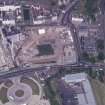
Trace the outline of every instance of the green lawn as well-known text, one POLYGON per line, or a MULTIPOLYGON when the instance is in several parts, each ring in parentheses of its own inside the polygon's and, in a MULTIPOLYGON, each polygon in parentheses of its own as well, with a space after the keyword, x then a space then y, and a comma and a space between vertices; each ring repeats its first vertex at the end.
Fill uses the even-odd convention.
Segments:
POLYGON ((35 95, 39 95, 39 88, 37 84, 31 79, 27 77, 22 77, 20 81, 21 82, 29 85, 32 89, 32 94, 35 95))
POLYGON ((84 15, 86 16, 93 21, 97 20, 96 19, 95 15, 97 14, 99 10, 98 11, 99 4, 99 0, 80 0, 80 6, 81 4, 80 8, 80 12, 84 15))
POLYGON ((0 91, 0 99, 3 104, 7 103, 9 101, 7 97, 7 91, 8 89, 4 87, 2 87, 0 91))
POLYGON ((96 41, 96 45, 97 49, 102 49, 100 50, 104 49, 104 40, 100 39, 97 39, 96 41))
POLYGON ((50 99, 51 105, 60 105, 60 98, 58 94, 58 88, 56 79, 51 79, 53 80, 48 80, 46 81, 46 85, 44 89, 47 97, 50 99))
POLYGON ((4 82, 4 85, 8 88, 10 88, 13 84, 13 82, 12 81, 8 79, 8 80, 4 82))
POLYGON ((93 90, 95 96, 97 101, 97 105, 105 105, 105 84, 99 81, 100 80, 91 79, 91 82, 93 90))

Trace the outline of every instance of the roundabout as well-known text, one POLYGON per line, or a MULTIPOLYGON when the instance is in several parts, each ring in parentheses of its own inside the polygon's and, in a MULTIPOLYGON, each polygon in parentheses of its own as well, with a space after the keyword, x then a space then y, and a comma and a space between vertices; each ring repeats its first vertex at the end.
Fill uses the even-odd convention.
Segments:
POLYGON ((49 105, 49 101, 44 99, 43 98, 44 95, 42 87, 38 80, 36 78, 29 76, 30 77, 26 76, 18 76, 20 77, 11 78, 8 80, 3 82, 0 86, 0 105, 24 105, 22 104, 27 105, 45 105, 45 103, 47 103, 46 105, 48 104, 49 105))
POLYGON ((31 87, 26 84, 20 83, 21 84, 16 84, 12 86, 14 87, 9 88, 7 94, 7 96, 10 102, 11 101, 17 103, 25 103, 27 99, 28 102, 29 97, 33 96, 32 95, 32 91, 31 87))

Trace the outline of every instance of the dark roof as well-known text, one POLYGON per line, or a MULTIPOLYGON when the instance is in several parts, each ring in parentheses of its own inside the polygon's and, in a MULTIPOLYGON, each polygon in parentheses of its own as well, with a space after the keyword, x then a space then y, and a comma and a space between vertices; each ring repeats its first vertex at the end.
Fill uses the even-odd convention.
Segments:
POLYGON ((82 30, 88 30, 88 26, 79 26, 79 29, 82 30))
POLYGON ((74 89, 73 91, 73 88, 69 87, 69 86, 62 82, 60 82, 59 87, 60 95, 62 99, 62 105, 78 105, 78 100, 77 95, 74 89))
POLYGON ((20 31, 14 28, 11 28, 11 31, 9 33, 8 30, 9 29, 3 28, 2 31, 5 36, 10 36, 15 35, 20 33, 20 31))

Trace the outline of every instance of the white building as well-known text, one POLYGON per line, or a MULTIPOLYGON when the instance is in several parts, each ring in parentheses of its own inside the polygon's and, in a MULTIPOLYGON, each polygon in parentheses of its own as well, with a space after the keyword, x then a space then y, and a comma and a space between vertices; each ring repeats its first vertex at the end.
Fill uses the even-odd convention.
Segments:
POLYGON ((73 17, 72 18, 72 23, 77 27, 85 20, 83 18, 73 17))
POLYGON ((3 5, 5 6, 0 6, 0 19, 5 26, 5 24, 10 25, 15 25, 15 14, 14 14, 17 8, 18 10, 20 7, 21 6, 8 5, 3 5), (4 15, 5 13, 5 17, 4 15))

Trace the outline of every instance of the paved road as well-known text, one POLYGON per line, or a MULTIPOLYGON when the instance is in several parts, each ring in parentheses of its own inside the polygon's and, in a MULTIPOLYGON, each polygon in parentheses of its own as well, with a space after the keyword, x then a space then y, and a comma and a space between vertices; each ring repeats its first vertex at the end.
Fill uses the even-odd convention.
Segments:
MULTIPOLYGON (((37 72, 41 71, 39 72, 46 71, 47 70, 47 66, 42 66, 44 67, 29 68, 16 68, 12 70, 4 72, 1 72, 0 75, 0 80, 4 80, 4 79, 13 77, 23 75, 28 75, 32 74, 36 72, 37 72)), ((55 68, 60 69, 61 67, 66 68, 73 69, 77 68, 78 70, 85 69, 95 68, 98 69, 104 69, 105 67, 104 65, 98 66, 100 65, 90 65, 92 64, 88 65, 71 65, 67 64, 65 65, 52 65, 51 68, 54 69, 55 68)))
POLYGON ((27 69, 23 68, 16 68, 12 70, 8 71, 1 72, 0 75, 0 80, 2 80, 8 78, 17 76, 27 74, 28 75, 33 73, 37 71, 40 71, 45 70, 45 67, 41 67, 37 68, 25 68, 27 69))
POLYGON ((69 5, 65 11, 66 12, 62 15, 64 16, 61 16, 61 20, 60 21, 62 25, 68 25, 69 28, 70 26, 70 30, 73 36, 75 47, 77 54, 78 58, 77 58, 79 63, 81 56, 81 51, 80 44, 77 31, 76 32, 76 27, 74 25, 71 21, 71 20, 70 16, 73 9, 78 2, 80 0, 75 0, 70 4, 69 5))
POLYGON ((77 31, 74 25, 74 23, 73 25, 71 21, 70 24, 69 24, 71 32, 73 36, 75 47, 78 58, 78 62, 80 62, 81 56, 81 51, 79 37, 77 31))

